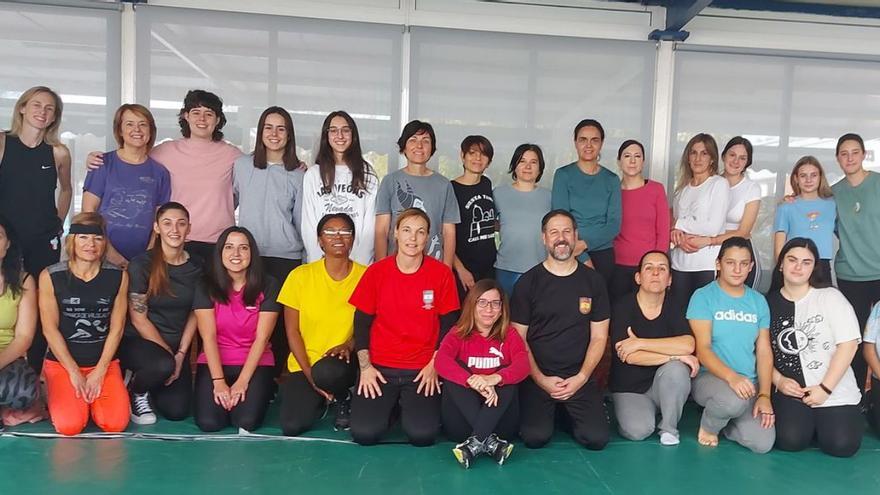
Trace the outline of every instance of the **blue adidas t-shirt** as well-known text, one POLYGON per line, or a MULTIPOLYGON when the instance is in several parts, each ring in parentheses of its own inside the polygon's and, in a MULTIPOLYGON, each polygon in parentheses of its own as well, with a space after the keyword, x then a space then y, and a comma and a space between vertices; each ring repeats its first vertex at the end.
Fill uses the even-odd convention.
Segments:
POLYGON ((730 296, 722 290, 716 280, 694 292, 687 309, 687 319, 692 320, 707 320, 712 322, 712 350, 723 362, 737 373, 755 381, 757 377, 755 345, 760 329, 768 329, 770 322, 769 308, 764 296, 749 287, 745 287, 745 293, 739 297, 730 296))

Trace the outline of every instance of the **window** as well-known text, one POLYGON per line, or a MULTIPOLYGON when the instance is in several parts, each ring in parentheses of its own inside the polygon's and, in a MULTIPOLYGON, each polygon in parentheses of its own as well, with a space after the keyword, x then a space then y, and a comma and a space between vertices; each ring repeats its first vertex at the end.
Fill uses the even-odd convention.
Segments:
POLYGON ((507 172, 514 149, 521 143, 534 143, 542 146, 547 166, 542 184, 549 188, 555 169, 576 160, 572 133, 575 125, 584 118, 595 118, 603 124, 607 134, 600 163, 617 173, 616 149, 625 139, 636 138, 647 146, 650 142, 655 54, 654 43, 604 41, 574 38, 506 34, 427 28, 412 28, 410 116, 431 122, 437 132, 438 152, 431 165, 450 178, 461 174, 460 143, 467 134, 484 134, 495 147, 495 158, 487 173, 496 185, 508 180, 507 172))
POLYGON ((119 104, 120 85, 119 12, 111 10, 83 9, 0 3, 0 57, 4 62, 0 78, 0 128, 9 129, 14 106, 21 93, 33 86, 48 86, 61 95, 64 105, 61 127, 62 142, 70 148, 73 160, 73 177, 74 199, 71 212, 79 211, 85 171, 84 163, 86 155, 93 150, 116 149, 112 133, 112 117, 119 104))
POLYGON ((138 40, 137 99, 151 107, 157 118, 160 140, 180 137, 177 115, 187 90, 198 88, 215 92, 223 99, 228 122, 224 128, 225 138, 246 152, 253 151, 259 115, 270 105, 281 105, 292 114, 300 158, 310 164, 317 148, 321 125, 328 112, 341 109, 348 111, 357 120, 363 152, 383 176, 387 169, 388 157, 397 155, 395 144, 399 129, 400 59, 401 27, 333 21, 142 6, 137 11, 138 40))

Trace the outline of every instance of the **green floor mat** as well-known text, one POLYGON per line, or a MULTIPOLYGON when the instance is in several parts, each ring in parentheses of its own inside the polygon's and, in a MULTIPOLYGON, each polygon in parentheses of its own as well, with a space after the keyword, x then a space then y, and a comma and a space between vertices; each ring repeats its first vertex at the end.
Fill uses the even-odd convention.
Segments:
MULTIPOLYGON (((450 451, 452 444, 443 440, 433 447, 417 448, 396 443, 363 448, 349 442, 348 433, 333 431, 328 417, 302 438, 285 440, 277 426, 277 411, 272 408, 266 426, 253 433, 259 436, 240 436, 232 427, 205 440, 191 420, 180 422, 161 421, 150 427, 131 426, 128 438, 93 440, 77 438, 48 439, 14 435, 44 434, 52 431, 49 422, 7 429, 0 442, 0 494, 109 494, 144 495, 253 493, 258 494, 324 494, 353 493, 359 495, 464 494, 529 493, 574 495, 583 493, 642 494, 793 494, 878 493, 880 485, 880 440, 871 432, 866 432, 861 450, 854 458, 840 459, 824 455, 815 448, 799 453, 775 451, 759 456, 724 439, 715 450, 699 446, 695 437, 699 412, 689 404, 682 422, 682 444, 676 447, 661 447, 656 435, 643 442, 630 442, 615 436, 605 450, 595 453, 579 446, 561 432, 543 449, 531 450, 518 443, 508 463, 501 467, 482 457, 467 471, 458 466, 450 451), (149 434, 179 441, 149 440, 149 434)), ((404 439, 397 430, 386 439, 392 443, 404 439)))

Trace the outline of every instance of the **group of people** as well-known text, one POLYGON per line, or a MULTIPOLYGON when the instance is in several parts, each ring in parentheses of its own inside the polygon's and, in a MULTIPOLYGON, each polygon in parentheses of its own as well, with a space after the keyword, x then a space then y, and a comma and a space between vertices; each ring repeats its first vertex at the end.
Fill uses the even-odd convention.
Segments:
POLYGON ((40 376, 45 377, 48 414, 57 432, 75 436, 92 420, 104 432, 192 416, 203 431, 260 428, 273 397, 279 397, 282 433, 300 435, 334 407, 336 429, 350 429, 354 441, 365 446, 379 442, 397 418, 412 445, 433 445, 441 430, 457 443, 452 453, 465 468, 483 454, 504 464, 517 436, 532 449, 546 445, 559 425, 588 449, 602 450, 611 436, 603 389, 606 377, 618 430, 626 439, 643 440, 658 431, 661 445, 679 444, 678 422, 689 396, 703 407, 697 441, 715 447, 722 435, 756 452, 805 449, 815 438, 820 449, 835 456, 852 456, 861 444, 864 405, 873 423, 880 423, 880 357, 876 346, 880 325, 880 286, 880 177, 864 169, 865 143, 854 133, 840 137, 836 156, 846 177, 830 188, 820 162, 811 156, 800 159, 791 174, 792 193, 776 209, 773 281, 766 297, 752 288, 760 272, 750 239, 760 204, 761 188, 745 176, 754 151, 749 140, 736 136, 721 151, 710 134, 694 135, 683 152, 671 210, 663 185, 644 178, 645 149, 637 140, 626 140, 617 151, 619 174, 598 164, 606 133, 599 121, 584 119, 573 130, 577 161, 556 169, 552 191, 538 186, 546 167, 541 147, 531 143, 516 147, 509 168, 511 182, 494 187, 484 174, 495 154, 489 139, 470 135, 461 142, 462 174, 450 181, 428 167, 438 142, 432 125, 416 120, 405 125, 397 145, 408 164, 380 179, 363 156, 356 122, 346 111, 331 112, 324 121, 314 165, 298 159, 292 117, 283 107, 268 107, 259 118, 254 153, 246 155, 223 140, 224 113, 221 98, 204 90, 189 91, 178 116, 182 137, 155 145, 156 124, 148 108, 131 103, 119 107, 112 126, 118 149, 89 155, 82 205, 63 238, 62 226, 71 204, 70 154, 58 138, 63 102, 49 87, 34 87, 20 95, 10 131, 0 134, 0 416, 6 425, 42 419, 40 376), (872 400, 862 399, 869 367, 872 374, 872 400))

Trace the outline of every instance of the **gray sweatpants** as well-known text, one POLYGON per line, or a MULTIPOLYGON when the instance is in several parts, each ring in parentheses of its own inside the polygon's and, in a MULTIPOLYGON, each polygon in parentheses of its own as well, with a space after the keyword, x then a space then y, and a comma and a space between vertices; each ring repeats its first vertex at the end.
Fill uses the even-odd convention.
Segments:
POLYGON ((671 361, 659 367, 655 375, 651 388, 645 394, 631 393, 613 393, 614 410, 620 434, 627 439, 638 441, 643 440, 654 433, 658 408, 661 416, 658 430, 678 435, 677 427, 682 413, 682 409, 691 390, 690 369, 687 365, 679 361, 671 361))
POLYGON ((705 431, 717 434, 721 431, 725 437, 740 444, 756 453, 765 453, 771 450, 775 441, 775 427, 766 429, 761 426, 760 419, 752 417, 755 398, 744 400, 737 396, 725 381, 708 372, 702 372, 693 381, 693 399, 704 408, 701 420, 701 426, 705 431))

